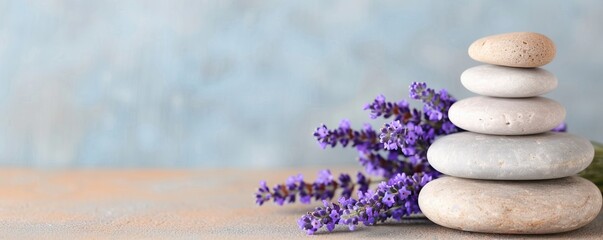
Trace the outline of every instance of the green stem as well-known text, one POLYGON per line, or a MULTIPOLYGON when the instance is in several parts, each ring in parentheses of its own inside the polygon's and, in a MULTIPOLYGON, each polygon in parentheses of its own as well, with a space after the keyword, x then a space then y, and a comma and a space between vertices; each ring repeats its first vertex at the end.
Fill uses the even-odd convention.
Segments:
POLYGON ((597 142, 591 141, 595 149, 595 155, 593 160, 589 167, 580 173, 579 175, 593 182, 603 193, 603 144, 597 142))

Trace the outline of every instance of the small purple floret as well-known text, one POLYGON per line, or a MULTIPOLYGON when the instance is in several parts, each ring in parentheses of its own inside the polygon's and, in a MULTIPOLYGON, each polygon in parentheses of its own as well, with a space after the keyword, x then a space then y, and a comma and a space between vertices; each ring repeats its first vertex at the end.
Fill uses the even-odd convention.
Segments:
POLYGON ((562 123, 558 126, 551 130, 551 131, 556 132, 566 132, 567 130, 567 126, 565 122, 562 123))

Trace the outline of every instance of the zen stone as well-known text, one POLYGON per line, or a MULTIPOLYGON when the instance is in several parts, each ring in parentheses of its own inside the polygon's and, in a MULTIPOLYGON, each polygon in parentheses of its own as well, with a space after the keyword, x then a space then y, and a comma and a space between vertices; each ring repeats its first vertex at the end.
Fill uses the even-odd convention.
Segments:
POLYGON ((476 61, 492 64, 513 67, 521 67, 526 68, 539 67, 547 64, 551 62, 555 56, 556 50, 554 43, 547 37, 541 34, 529 32, 516 32, 490 36, 479 39, 471 44, 468 50, 469 56, 476 61))
POLYGON ((470 68, 463 72, 461 76, 461 81, 464 87, 473 92, 481 95, 497 97, 515 98, 532 97, 547 93, 555 89, 558 84, 557 78, 553 74, 546 70, 541 68, 528 69, 503 67, 494 65, 482 65, 470 68))
POLYGON ((419 197, 419 206, 425 216, 432 221, 442 226, 466 231, 492 233, 517 234, 544 234, 570 231, 584 226, 595 219, 601 209, 602 201, 601 193, 597 187, 589 181, 580 177, 573 176, 559 179, 534 181, 506 181, 476 180, 451 177, 444 177, 434 180, 426 185, 421 191, 419 197))
POLYGON ((427 156, 430 165, 444 174, 464 178, 502 180, 533 180, 559 178, 573 175, 583 170, 592 162, 594 155, 594 149, 590 141, 581 137, 567 133, 548 132, 540 134, 524 136, 507 136, 487 135, 469 132, 461 132, 442 137, 435 141, 428 149, 427 156))
POLYGON ((561 124, 565 117, 566 113, 564 107, 555 101, 544 97, 522 98, 496 98, 481 96, 476 96, 458 101, 451 106, 449 110, 449 117, 452 123, 461 128, 469 131, 487 134, 504 135, 526 135, 540 133, 548 131, 561 124))

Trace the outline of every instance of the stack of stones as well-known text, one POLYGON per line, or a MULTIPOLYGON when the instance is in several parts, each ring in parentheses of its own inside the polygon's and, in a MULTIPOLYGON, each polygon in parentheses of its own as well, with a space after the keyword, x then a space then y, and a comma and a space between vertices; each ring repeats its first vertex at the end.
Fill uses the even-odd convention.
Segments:
POLYGON ((474 42, 468 50, 471 59, 488 64, 467 69, 461 76, 461 82, 468 90, 481 95, 456 102, 449 110, 449 118, 457 126, 467 131, 449 135, 436 140, 427 153, 429 163, 436 169, 446 175, 427 184, 420 193, 419 200, 420 208, 427 218, 440 225, 451 228, 477 232, 516 234, 539 234, 563 232, 580 228, 595 219, 601 209, 602 197, 598 188, 592 183, 575 175, 586 168, 592 161, 595 150, 588 140, 575 135, 550 131, 564 122, 565 108, 553 100, 538 96, 551 91, 557 87, 557 78, 546 70, 538 68, 552 61, 556 51, 553 42, 542 34, 522 32, 485 37, 474 42))

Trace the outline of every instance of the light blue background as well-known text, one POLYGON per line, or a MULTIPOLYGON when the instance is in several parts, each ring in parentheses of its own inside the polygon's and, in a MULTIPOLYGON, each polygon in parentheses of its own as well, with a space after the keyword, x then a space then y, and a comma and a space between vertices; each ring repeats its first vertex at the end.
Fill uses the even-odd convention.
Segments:
POLYGON ((381 92, 391 99, 407 98, 407 86, 413 81, 426 81, 434 88, 447 88, 457 98, 472 96, 460 85, 459 76, 463 70, 477 64, 466 55, 467 46, 474 40, 485 35, 515 31, 536 31, 547 35, 557 43, 558 57, 546 67, 559 77, 559 88, 548 96, 566 105, 570 131, 603 142, 603 78, 603 1, 358 1, 344 0, 339 1, 0 1, 0 164, 4 166, 65 167, 212 167, 216 166, 247 167, 354 164, 356 156, 353 150, 320 150, 311 135, 314 128, 323 122, 331 127, 337 126, 340 119, 349 118, 355 128, 370 121, 377 129, 384 121, 371 121, 361 107, 381 92))

